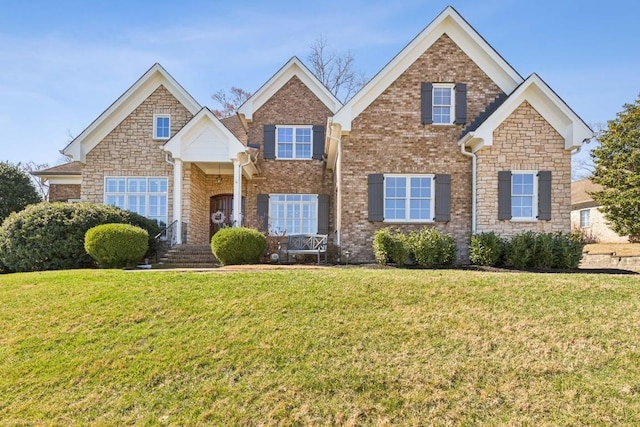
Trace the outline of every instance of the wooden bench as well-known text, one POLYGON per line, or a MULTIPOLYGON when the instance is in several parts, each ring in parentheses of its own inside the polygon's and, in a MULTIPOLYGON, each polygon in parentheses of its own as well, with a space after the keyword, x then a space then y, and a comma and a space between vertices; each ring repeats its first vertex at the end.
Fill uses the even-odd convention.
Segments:
POLYGON ((327 246, 328 236, 319 234, 305 234, 303 235, 289 235, 287 241, 281 242, 278 243, 278 248, 279 260, 282 260, 282 251, 287 255, 287 262, 289 262, 289 254, 317 254, 318 265, 320 264, 321 254, 324 254, 324 261, 327 262, 327 246))

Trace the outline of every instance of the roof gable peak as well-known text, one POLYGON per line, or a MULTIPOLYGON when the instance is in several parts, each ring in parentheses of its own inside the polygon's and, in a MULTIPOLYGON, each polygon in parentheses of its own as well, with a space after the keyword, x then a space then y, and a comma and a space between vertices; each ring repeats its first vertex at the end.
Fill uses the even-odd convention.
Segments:
POLYGON ((237 113, 241 115, 247 120, 252 120, 253 113, 263 105, 294 76, 299 78, 327 107, 334 114, 342 105, 340 101, 333 95, 303 63, 300 59, 294 56, 285 64, 266 82, 246 101, 239 108, 237 113))

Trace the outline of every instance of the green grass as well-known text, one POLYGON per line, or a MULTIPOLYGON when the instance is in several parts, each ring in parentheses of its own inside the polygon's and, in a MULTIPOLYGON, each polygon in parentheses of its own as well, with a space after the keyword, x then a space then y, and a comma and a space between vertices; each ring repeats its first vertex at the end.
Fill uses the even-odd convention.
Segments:
POLYGON ((0 275, 0 425, 479 425, 637 425, 640 421, 640 278, 629 276, 566 274, 489 273, 449 270, 327 269, 215 273, 74 271, 0 275))

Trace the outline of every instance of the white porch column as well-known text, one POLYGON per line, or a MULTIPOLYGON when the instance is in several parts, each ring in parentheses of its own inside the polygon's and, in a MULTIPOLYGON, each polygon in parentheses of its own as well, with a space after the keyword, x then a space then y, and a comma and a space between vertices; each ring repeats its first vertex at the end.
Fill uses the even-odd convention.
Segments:
POLYGON ((182 244, 182 231, 181 227, 182 223, 181 209, 182 189, 182 176, 183 164, 181 159, 174 159, 174 171, 173 194, 173 220, 177 222, 174 229, 176 234, 175 240, 176 244, 182 244))
POLYGON ((233 226, 238 227, 242 226, 243 220, 241 209, 242 203, 242 172, 240 163, 238 159, 233 160, 234 175, 233 198, 233 226))

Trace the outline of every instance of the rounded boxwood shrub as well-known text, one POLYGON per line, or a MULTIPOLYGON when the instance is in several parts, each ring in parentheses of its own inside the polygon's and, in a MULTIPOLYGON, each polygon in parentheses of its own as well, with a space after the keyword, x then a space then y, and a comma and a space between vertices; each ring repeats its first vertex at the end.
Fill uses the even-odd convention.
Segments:
POLYGON ((9 271, 35 271, 92 267, 96 264, 84 249, 85 234, 89 229, 98 225, 110 223, 121 223, 139 226, 149 232, 149 253, 155 250, 154 236, 161 232, 156 222, 129 211, 125 211, 112 206, 100 205, 92 203, 43 203, 29 206, 21 212, 13 213, 7 217, 0 228, 0 261, 9 271))
POLYGON ((257 230, 241 227, 233 227, 220 229, 211 239, 211 246, 214 256, 219 260, 222 265, 231 265, 257 263, 265 250, 267 245, 266 236, 257 230))
POLYGON ((419 231, 410 233, 408 237, 408 242, 411 253, 416 264, 425 267, 453 264, 456 259, 456 254, 457 250, 453 237, 430 227, 426 227, 419 231))
POLYGON ((85 236, 84 246, 87 253, 101 266, 107 268, 116 268, 133 267, 141 260, 147 251, 148 247, 148 239, 149 235, 147 231, 141 228, 127 224, 105 224, 94 227, 88 230, 85 236))

